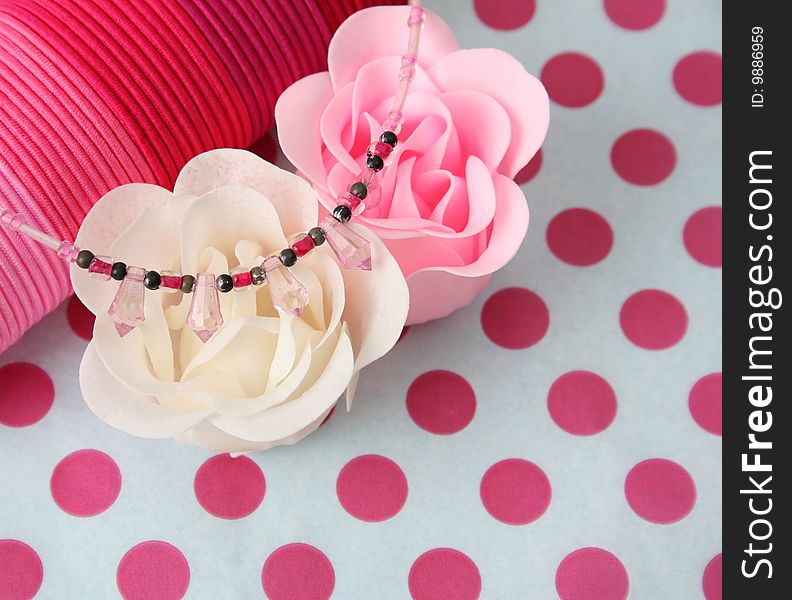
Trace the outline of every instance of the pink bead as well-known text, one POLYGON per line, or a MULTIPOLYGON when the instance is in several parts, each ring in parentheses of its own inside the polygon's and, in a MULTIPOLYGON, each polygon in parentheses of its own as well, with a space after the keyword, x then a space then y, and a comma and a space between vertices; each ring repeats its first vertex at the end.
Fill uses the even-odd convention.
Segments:
POLYGON ((177 274, 167 275, 161 272, 161 287, 171 289, 177 290, 181 288, 182 276, 177 274))
POLYGON ((159 290, 169 294, 175 294, 181 291, 181 274, 170 270, 162 270, 160 273, 161 281, 159 290))
POLYGON ((388 158, 394 149, 391 145, 381 141, 376 141, 371 144, 368 149, 368 153, 381 157, 384 160, 388 158))
POLYGON ((20 216, 5 209, 0 208, 0 223, 6 225, 12 229, 17 230, 23 223, 23 222, 20 216))
POLYGON ((298 258, 304 256, 310 252, 315 246, 313 239, 308 235, 306 235, 291 245, 291 249, 294 251, 298 258))
POLYGON ((110 280, 112 268, 112 258, 104 256, 96 256, 91 262, 88 269, 89 276, 95 279, 105 281, 110 280))
POLYGON ((352 212, 353 216, 357 216, 364 211, 366 206, 360 198, 348 192, 343 192, 337 196, 337 204, 349 207, 352 212))
POLYGON ((415 77, 415 67, 411 65, 407 65, 401 67, 399 71, 399 79, 404 80, 404 79, 411 80, 415 77))
POLYGON ((404 122, 404 116, 402 112, 398 111, 390 111, 386 117, 386 119, 390 121, 394 121, 400 123, 400 124, 404 122))
POLYGON ((252 276, 249 270, 232 273, 232 279, 234 288, 242 288, 247 287, 252 285, 252 276))
POLYGON ((80 248, 70 242, 66 241, 62 241, 59 247, 56 252, 58 257, 68 260, 71 263, 75 262, 80 251, 80 248))
POLYGON ((401 132, 402 124, 398 121, 391 120, 386 118, 382 125, 383 130, 392 132, 397 135, 401 132))
POLYGON ((417 57, 414 55, 406 54, 401 57, 401 62, 403 66, 410 65, 415 65, 417 61, 417 57))
POLYGON ((424 9, 418 6, 414 6, 411 10, 407 22, 409 26, 416 25, 422 25, 424 22, 424 9))

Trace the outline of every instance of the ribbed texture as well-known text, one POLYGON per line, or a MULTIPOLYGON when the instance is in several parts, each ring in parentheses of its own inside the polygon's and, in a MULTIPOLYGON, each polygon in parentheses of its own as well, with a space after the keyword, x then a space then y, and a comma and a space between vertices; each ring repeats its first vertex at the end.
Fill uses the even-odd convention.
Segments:
MULTIPOLYGON (((152 0, 119 3, 112 0, 4 0, 0 5, 0 202, 39 228, 64 239, 73 239, 85 213, 99 197, 115 186, 138 180, 170 187, 182 166, 194 155, 215 147, 247 147, 271 126, 274 106, 280 92, 295 80, 326 67, 326 49, 333 32, 349 14, 368 5, 399 2, 392 0, 152 0)), ((70 294, 67 267, 55 254, 0 227, 0 352, 70 294)))

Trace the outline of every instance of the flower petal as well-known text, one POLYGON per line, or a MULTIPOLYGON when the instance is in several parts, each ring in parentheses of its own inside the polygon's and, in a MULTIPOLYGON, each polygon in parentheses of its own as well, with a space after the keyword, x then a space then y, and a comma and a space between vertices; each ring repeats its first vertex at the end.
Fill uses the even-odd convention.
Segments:
POLYGON ((414 273, 407 278, 411 296, 415 301, 411 302, 410 310, 406 323, 409 326, 444 317, 461 308, 467 306, 490 281, 492 275, 486 275, 479 277, 466 277, 450 273, 441 269, 425 269, 414 273))
POLYGON ((322 142, 320 132, 320 119, 333 93, 331 81, 327 71, 306 76, 297 81, 283 91, 279 97, 275 109, 275 117, 280 145, 285 156, 317 187, 323 187, 327 174, 322 157, 322 142))
POLYGON ((210 420, 217 428, 233 436, 256 442, 277 442, 317 422, 335 403, 346 387, 353 373, 353 355, 352 346, 346 332, 342 330, 335 345, 329 346, 321 353, 327 356, 315 356, 311 370, 304 381, 309 387, 299 393, 297 397, 246 419, 238 419, 221 416, 213 416, 210 420), (319 375, 311 373, 320 369, 319 375))
POLYGON ((549 102, 547 94, 541 82, 529 73, 518 60, 506 52, 495 49, 469 49, 454 52, 445 56, 429 69, 429 76, 444 90, 479 90, 497 99, 509 115, 512 133, 511 145, 498 170, 511 178, 527 163, 540 147, 545 137, 549 121, 549 102))
MULTIPOLYGON (((134 222, 138 219, 144 209, 153 208, 173 202, 173 195, 168 191, 158 186, 134 183, 117 187, 105 194, 87 213, 75 240, 75 244, 84 249, 89 249, 97 255, 111 255, 115 240, 134 222)), ((107 310, 116 291, 116 286, 89 278, 84 271, 72 263, 70 275, 75 292, 85 306, 95 314, 107 310)), ((120 254, 115 259, 132 264, 133 257, 120 254)), ((149 240, 143 240, 143 245, 149 240)))
POLYGON ((497 206, 494 212, 494 217, 488 243, 481 254, 479 259, 465 266, 446 269, 448 272, 467 277, 477 277, 491 274, 505 265, 513 258, 521 246, 527 232, 529 221, 529 210, 524 194, 518 185, 510 177, 495 174, 493 181, 497 206))
MULTIPOLYGON (((328 52, 328 64, 334 90, 354 80, 359 68, 373 59, 383 56, 401 56, 405 49, 406 22, 410 11, 409 7, 399 6, 386 6, 369 8, 356 12, 342 23, 331 40, 328 52)), ((421 44, 418 60, 421 67, 426 68, 437 62, 441 57, 457 50, 459 46, 449 26, 434 13, 426 11, 426 25, 422 33, 421 44)))
POLYGON ((263 442, 255 442, 239 438, 226 433, 207 421, 203 421, 190 430, 176 436, 177 440, 199 446, 214 452, 229 452, 233 458, 249 452, 266 450, 276 446, 295 444, 317 429, 322 423, 333 407, 331 406, 327 411, 303 429, 278 440, 263 442))
POLYGON ((498 101, 480 90, 457 90, 443 93, 439 98, 447 107, 453 118, 459 142, 461 157, 475 156, 482 161, 490 172, 496 172, 513 143, 511 123, 508 113, 498 101))
MULTIPOLYGON (((184 269, 189 273, 206 272, 207 264, 201 262, 202 252, 207 248, 214 248, 226 257, 234 257, 239 240, 257 242, 266 253, 276 252, 285 247, 286 241, 279 217, 272 201, 253 188, 236 185, 229 185, 210 191, 198 198, 190 207, 184 217, 181 250, 184 269)), ((231 263, 230 268, 237 266, 231 263)))
POLYGON ((175 412, 158 405, 155 399, 136 392, 126 386, 107 370, 96 349, 95 345, 92 341, 86 349, 80 368, 80 385, 86 404, 99 418, 114 427, 132 435, 148 438, 165 438, 177 435, 193 427, 208 417, 211 411, 175 412))
POLYGON ((341 269, 346 286, 346 306, 344 312, 344 320, 348 326, 354 349, 355 363, 354 370, 358 371, 375 360, 387 353, 399 339, 409 307, 409 293, 399 265, 380 239, 368 229, 358 225, 351 225, 352 229, 371 242, 372 266, 371 272, 349 269, 341 269))
POLYGON ((307 182, 245 150, 233 149, 219 149, 200 154, 187 163, 178 177, 174 187, 174 194, 200 196, 218 188, 226 186, 243 186, 257 191, 271 202, 279 216, 282 227, 285 232, 294 233, 314 227, 317 221, 317 208, 316 195, 307 182))

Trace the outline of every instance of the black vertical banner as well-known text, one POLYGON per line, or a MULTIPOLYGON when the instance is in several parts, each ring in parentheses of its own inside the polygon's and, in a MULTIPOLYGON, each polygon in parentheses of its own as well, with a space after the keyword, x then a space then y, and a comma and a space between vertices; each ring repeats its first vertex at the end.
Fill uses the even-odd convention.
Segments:
POLYGON ((792 219, 789 208, 792 201, 790 147, 792 143, 790 81, 792 54, 792 28, 783 14, 789 4, 772 0, 728 0, 724 3, 723 102, 724 136, 723 161, 724 249, 723 274, 724 293, 723 464, 723 599, 763 600, 792 598, 792 536, 788 520, 792 505, 792 397, 789 384, 792 362, 790 321, 792 254, 792 219))

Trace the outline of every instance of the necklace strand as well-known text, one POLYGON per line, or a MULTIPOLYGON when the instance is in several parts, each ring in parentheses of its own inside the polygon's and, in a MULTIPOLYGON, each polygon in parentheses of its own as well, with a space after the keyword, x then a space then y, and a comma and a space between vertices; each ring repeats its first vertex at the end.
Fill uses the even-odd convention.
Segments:
POLYGON ((300 316, 308 302, 308 291, 290 270, 298 260, 307 256, 317 247, 327 242, 344 268, 366 270, 372 269, 370 242, 345 225, 353 218, 378 205, 381 198, 380 173, 389 163, 404 121, 403 109, 416 69, 418 50, 425 17, 420 1, 412 1, 407 21, 409 36, 406 54, 402 56, 398 76, 399 82, 391 108, 382 124, 382 133, 367 148, 366 166, 357 178, 337 197, 338 205, 311 230, 289 237, 289 246, 252 268, 238 267, 227 273, 218 275, 201 272, 195 276, 167 271, 156 271, 134 266, 80 248, 70 241, 60 241, 25 222, 19 215, 0 205, 0 224, 54 250, 58 256, 88 272, 89 277, 104 281, 115 280, 121 283, 108 312, 119 334, 123 337, 144 321, 144 290, 193 294, 187 323, 204 343, 223 325, 218 293, 243 292, 267 283, 273 306, 279 311, 300 316))

